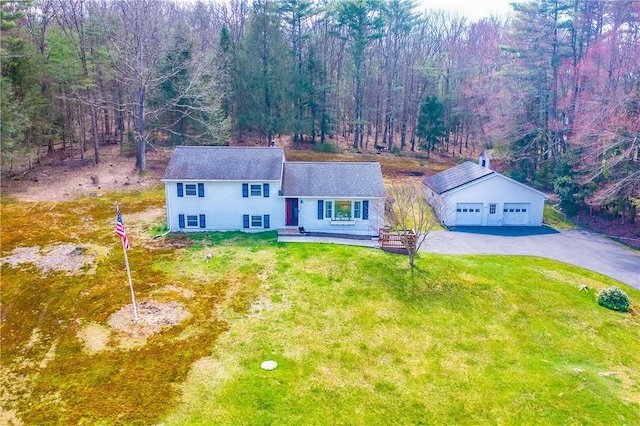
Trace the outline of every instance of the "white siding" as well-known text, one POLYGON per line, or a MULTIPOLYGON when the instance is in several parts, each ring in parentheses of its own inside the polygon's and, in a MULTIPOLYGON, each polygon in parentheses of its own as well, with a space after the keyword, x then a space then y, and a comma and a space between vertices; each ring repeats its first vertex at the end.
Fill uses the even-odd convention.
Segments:
MULTIPOLYGON (((195 183, 199 181, 165 181, 168 229, 174 232, 179 231, 217 230, 221 231, 232 230, 243 230, 243 215, 270 215, 270 229, 276 229, 284 225, 284 199, 277 196, 280 189, 280 181, 245 182, 215 181, 204 182, 204 197, 177 197, 177 183, 195 183), (180 229, 178 219, 180 214, 189 215, 206 214, 206 229, 180 229), (269 184, 269 197, 242 197, 242 183, 269 184)), ((255 231, 259 229, 251 229, 255 231)))
POLYGON ((517 224, 525 226, 541 226, 544 206, 544 194, 499 174, 494 174, 444 194, 440 198, 443 205, 441 218, 447 226, 456 226, 456 205, 461 204, 482 203, 482 219, 480 225, 485 226, 499 226, 506 225, 503 221, 503 209, 505 204, 528 204, 526 220, 517 224), (496 205, 494 214, 490 213, 492 204, 496 205))
MULTIPOLYGON (((382 217, 380 214, 383 210, 384 202, 380 199, 367 199, 369 202, 369 216, 367 220, 359 219, 355 219, 347 222, 333 221, 328 218, 318 219, 318 198, 299 198, 299 226, 304 227, 305 231, 310 232, 315 232, 338 233, 360 235, 378 235, 378 231, 383 225, 382 217)), ((352 201, 363 201, 366 199, 349 199, 352 201)), ((334 199, 328 198, 323 200, 326 200, 335 201, 334 199)), ((344 197, 339 200, 346 200, 344 197)))

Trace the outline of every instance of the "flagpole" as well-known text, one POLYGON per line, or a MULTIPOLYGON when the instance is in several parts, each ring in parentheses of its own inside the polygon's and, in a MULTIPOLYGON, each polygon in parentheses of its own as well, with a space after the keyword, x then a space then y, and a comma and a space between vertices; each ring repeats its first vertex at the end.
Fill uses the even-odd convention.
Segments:
POLYGON ((126 248, 124 245, 124 241, 122 241, 124 256, 126 267, 128 278, 131 293, 133 308, 134 316, 134 320, 137 324, 138 318, 137 309, 134 291, 132 283, 131 273, 130 270, 126 248))
MULTIPOLYGON (((132 281, 129 263, 128 260, 127 249, 125 244, 125 240, 121 238, 124 256, 126 268, 130 289, 132 300, 133 309, 134 315, 134 320, 137 324, 138 320, 137 307, 135 297, 132 281)), ((118 214, 119 212, 119 207, 116 201, 116 208, 118 214)))

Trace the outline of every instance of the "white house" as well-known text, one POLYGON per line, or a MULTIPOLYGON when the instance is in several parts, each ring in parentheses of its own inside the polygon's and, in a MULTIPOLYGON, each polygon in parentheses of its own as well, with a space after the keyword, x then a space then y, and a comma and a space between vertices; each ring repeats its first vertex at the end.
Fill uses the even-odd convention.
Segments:
POLYGON ((443 224, 450 227, 459 226, 541 226, 543 217, 544 201, 547 195, 522 183, 518 182, 490 169, 471 162, 467 162, 424 179, 425 191, 427 197, 436 210, 443 224))
POLYGON ((304 228, 305 232, 317 232, 362 235, 376 235, 383 223, 384 187, 379 163, 297 162, 286 163, 283 147, 196 147, 178 146, 175 150, 163 177, 165 188, 168 227, 170 231, 215 231, 233 230, 256 231, 287 228, 295 229, 304 228))

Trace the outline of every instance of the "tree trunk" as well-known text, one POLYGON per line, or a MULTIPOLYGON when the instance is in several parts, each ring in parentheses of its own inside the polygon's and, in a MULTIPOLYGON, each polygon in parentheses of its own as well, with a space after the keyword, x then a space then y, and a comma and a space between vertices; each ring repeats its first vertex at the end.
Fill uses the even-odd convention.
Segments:
POLYGON ((85 150, 85 145, 86 131, 83 113, 80 105, 78 105, 78 118, 80 130, 80 152, 81 164, 84 165, 85 163, 85 158, 84 154, 85 150))
POLYGON ((356 65, 356 87, 355 96, 354 103, 355 101, 354 120, 354 133, 353 146, 355 149, 359 149, 359 144, 361 141, 361 135, 362 131, 361 126, 361 110, 362 96, 361 69, 362 65, 356 65))
POLYGON ((92 139, 94 147, 94 161, 96 165, 100 162, 99 153, 98 127, 97 120, 97 114, 94 100, 94 96, 91 90, 87 88, 87 98, 89 101, 90 114, 91 124, 91 131, 92 139))
POLYGON ((134 123, 136 142, 136 166, 139 170, 140 174, 144 174, 146 167, 146 157, 145 152, 146 148, 145 139, 146 126, 145 111, 145 94, 143 89, 140 84, 136 91, 135 98, 136 103, 135 106, 134 123))
POLYGON ((122 89, 121 85, 118 82, 117 87, 117 93, 118 99, 116 107, 117 109, 114 111, 116 124, 117 139, 120 145, 121 149, 123 148, 124 135, 125 131, 125 121, 124 117, 125 111, 122 89))

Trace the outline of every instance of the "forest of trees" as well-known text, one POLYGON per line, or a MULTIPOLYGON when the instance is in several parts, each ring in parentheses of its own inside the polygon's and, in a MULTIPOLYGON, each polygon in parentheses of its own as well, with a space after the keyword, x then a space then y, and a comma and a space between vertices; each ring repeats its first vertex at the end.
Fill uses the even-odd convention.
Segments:
POLYGON ((221 144, 231 140, 257 139, 267 144, 275 135, 291 135, 295 143, 334 144, 340 139, 357 152, 383 147, 391 152, 417 152, 427 157, 434 149, 452 156, 470 156, 486 148, 494 148, 515 178, 557 193, 564 211, 571 216, 585 201, 634 214, 640 191, 640 0, 543 0, 514 2, 512 16, 487 18, 473 23, 461 15, 421 8, 415 0, 270 0, 187 1, 121 0, 2 0, 1 68, 1 132, 3 173, 10 171, 17 156, 61 153, 84 162, 100 162, 100 146, 115 144, 136 153, 136 167, 145 171, 145 149, 156 144, 221 144))

